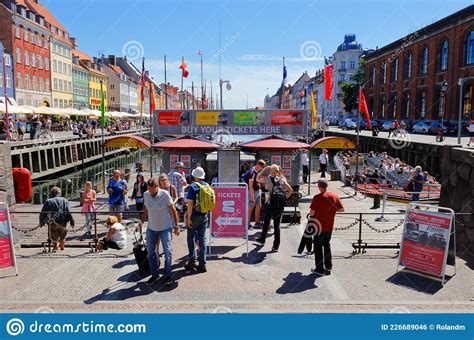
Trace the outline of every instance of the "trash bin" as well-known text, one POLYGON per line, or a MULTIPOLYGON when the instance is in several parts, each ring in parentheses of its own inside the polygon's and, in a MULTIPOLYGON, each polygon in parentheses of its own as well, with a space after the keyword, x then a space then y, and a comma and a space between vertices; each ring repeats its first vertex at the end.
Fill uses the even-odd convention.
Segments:
POLYGON ((339 181, 340 179, 340 171, 338 170, 332 170, 331 173, 331 181, 339 181))

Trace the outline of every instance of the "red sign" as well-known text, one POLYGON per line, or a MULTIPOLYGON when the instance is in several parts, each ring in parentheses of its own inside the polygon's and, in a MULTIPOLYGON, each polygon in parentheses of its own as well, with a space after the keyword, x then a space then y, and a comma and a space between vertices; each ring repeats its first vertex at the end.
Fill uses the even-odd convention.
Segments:
POLYGON ((11 245, 11 229, 9 223, 9 219, 7 218, 8 210, 0 210, 0 268, 5 268, 14 266, 13 253, 11 245))
POLYGON ((247 191, 247 187, 242 186, 238 187, 221 187, 214 187, 216 198, 216 205, 211 214, 211 232, 214 237, 219 237, 223 238, 230 237, 240 237, 245 238, 247 234, 247 208, 248 204, 247 191))
POLYGON ((272 113, 272 125, 302 125, 303 119, 303 113, 300 111, 275 111, 273 112, 272 113))
POLYGON ((180 111, 161 111, 163 112, 158 112, 158 124, 161 125, 172 125, 170 126, 188 125, 189 123, 189 117, 188 113, 180 111))
POLYGON ((451 215, 434 212, 425 212, 409 210, 405 221, 404 230, 399 260, 399 264, 407 268, 438 277, 443 276, 444 266, 449 244, 450 231, 451 225, 451 215))

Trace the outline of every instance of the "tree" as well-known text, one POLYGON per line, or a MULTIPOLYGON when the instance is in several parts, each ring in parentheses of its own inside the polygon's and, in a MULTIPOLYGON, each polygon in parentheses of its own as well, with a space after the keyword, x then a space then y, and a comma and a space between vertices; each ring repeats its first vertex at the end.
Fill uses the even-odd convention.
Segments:
POLYGON ((342 83, 341 87, 343 94, 343 98, 342 100, 344 104, 344 108, 346 112, 350 112, 358 107, 358 103, 359 87, 364 84, 365 76, 365 60, 362 58, 360 58, 357 72, 353 75, 352 79, 353 79, 355 83, 342 83))

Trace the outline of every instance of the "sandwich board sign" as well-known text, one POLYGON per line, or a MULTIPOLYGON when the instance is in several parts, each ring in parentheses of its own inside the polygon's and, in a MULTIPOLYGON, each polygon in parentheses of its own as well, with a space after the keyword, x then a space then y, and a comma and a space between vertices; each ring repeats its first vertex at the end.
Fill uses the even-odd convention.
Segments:
POLYGON ((454 212, 450 209, 446 208, 436 207, 436 211, 424 210, 419 208, 427 207, 432 208, 434 207, 411 203, 406 213, 399 257, 398 262, 398 266, 402 266, 406 268, 441 280, 443 285, 445 280, 445 272, 454 216, 454 212))
MULTIPOLYGON (((216 207, 211 211, 210 238, 245 238, 247 243, 247 256, 248 254, 248 191, 246 183, 214 183, 212 186, 215 192, 216 202, 216 207)), ((209 247, 209 254, 211 254, 211 247, 209 247)))
POLYGON ((0 270, 1 270, 13 267, 15 268, 16 275, 18 275, 14 249, 12 229, 11 227, 9 207, 6 203, 0 203, 0 270))

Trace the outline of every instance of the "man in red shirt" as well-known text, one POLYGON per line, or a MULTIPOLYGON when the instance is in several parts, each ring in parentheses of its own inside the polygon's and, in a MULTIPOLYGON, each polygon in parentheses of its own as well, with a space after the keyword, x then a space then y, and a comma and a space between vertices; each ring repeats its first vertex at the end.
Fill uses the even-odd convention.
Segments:
POLYGON ((344 208, 338 195, 334 193, 327 191, 329 183, 326 179, 320 179, 318 182, 318 189, 321 192, 313 197, 310 207, 310 214, 315 220, 314 252, 315 256, 315 263, 316 267, 311 271, 319 275, 330 275, 332 268, 332 260, 330 244, 331 237, 334 224, 335 216, 337 212, 344 212, 344 208))

